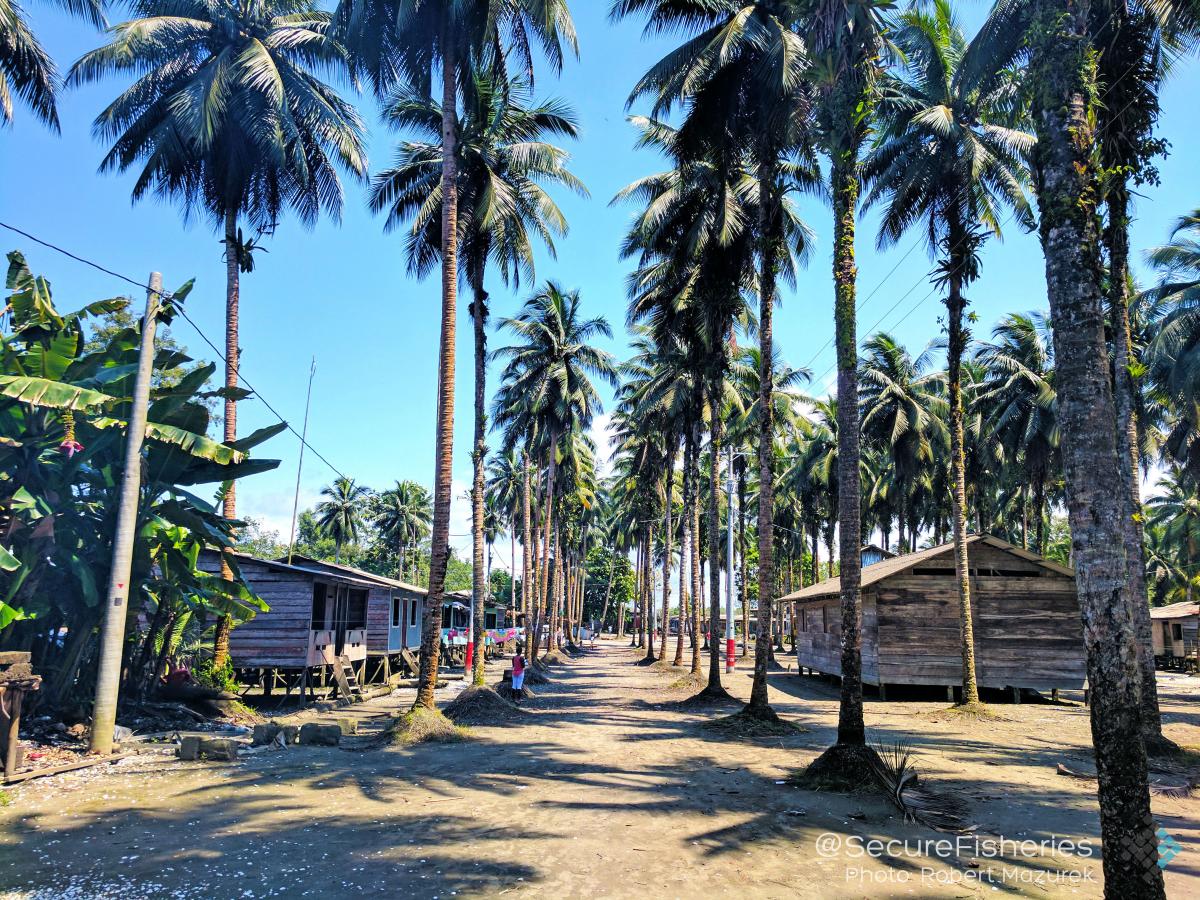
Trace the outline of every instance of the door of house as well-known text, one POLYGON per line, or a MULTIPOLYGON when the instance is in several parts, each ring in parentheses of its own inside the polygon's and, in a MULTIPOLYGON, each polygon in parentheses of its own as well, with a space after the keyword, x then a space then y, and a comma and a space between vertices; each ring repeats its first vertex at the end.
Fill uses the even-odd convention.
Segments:
POLYGON ((341 656, 345 650, 349 605, 349 588, 345 585, 337 585, 335 594, 333 626, 335 634, 335 656, 341 656))

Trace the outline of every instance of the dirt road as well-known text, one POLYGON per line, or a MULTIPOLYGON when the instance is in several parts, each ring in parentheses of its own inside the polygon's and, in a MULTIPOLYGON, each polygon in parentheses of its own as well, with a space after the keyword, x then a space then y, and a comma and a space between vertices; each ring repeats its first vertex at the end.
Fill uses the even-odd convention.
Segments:
MULTIPOLYGON (((962 842, 907 823, 879 797, 822 794, 800 790, 785 781, 833 740, 837 703, 833 685, 792 674, 773 675, 772 701, 779 712, 810 730, 785 739, 731 742, 700 725, 713 712, 685 712, 662 704, 684 695, 670 689, 672 673, 635 666, 626 648, 601 643, 596 651, 559 668, 519 725, 473 728, 472 742, 359 752, 306 747, 256 755, 233 764, 186 763, 152 756, 10 788, 0 819, 0 896, 7 898, 437 897, 536 893, 560 897, 952 897, 1002 893, 1044 897, 1100 895, 1095 784, 1055 775, 1055 764, 1087 768, 1087 712, 1081 708, 1024 705, 1000 707, 997 722, 960 721, 936 702, 867 703, 868 726, 876 741, 908 740, 928 777, 965 793, 980 840, 1008 838, 1000 860, 973 836, 962 842), (898 841, 871 857, 866 840, 898 841), (1042 843, 1036 853, 1015 845, 1025 840, 1042 843)), ((1184 849, 1166 870, 1170 897, 1200 896, 1200 841, 1196 800, 1155 800, 1158 818, 1184 849)), ((1179 698, 1168 734, 1199 744, 1194 698, 1179 698)), ((741 670, 727 681, 736 695, 749 696, 749 674, 741 670)))

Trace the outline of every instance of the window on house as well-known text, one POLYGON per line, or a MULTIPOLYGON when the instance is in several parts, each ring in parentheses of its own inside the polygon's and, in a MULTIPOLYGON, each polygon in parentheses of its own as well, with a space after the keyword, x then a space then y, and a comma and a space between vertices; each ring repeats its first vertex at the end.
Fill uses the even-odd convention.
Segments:
POLYGON ((497 627, 497 617, 495 611, 485 613, 485 628, 489 630, 495 630, 497 627))
POLYGON ((451 621, 452 609, 449 605, 443 605, 442 610, 442 627, 447 628, 452 627, 451 621))
POLYGON ((313 596, 311 626, 311 630, 317 631, 326 629, 327 603, 328 586, 323 583, 315 583, 313 587, 313 596))
POLYGON ((821 631, 824 633, 828 633, 828 607, 822 605, 821 610, 821 631))
POLYGON ((419 612, 418 607, 418 599, 411 599, 410 602, 409 621, 408 623, 410 627, 416 626, 418 623, 418 616, 419 612))
POLYGON ((1183 636, 1181 623, 1171 623, 1172 636, 1172 640, 1182 640, 1183 636))
POLYGON ((391 627, 396 628, 401 627, 401 622, 403 611, 403 605, 402 598, 395 596, 392 599, 392 608, 391 627))
POLYGON ((801 609, 798 618, 799 631, 806 632, 808 629, 808 618, 806 610, 801 609))

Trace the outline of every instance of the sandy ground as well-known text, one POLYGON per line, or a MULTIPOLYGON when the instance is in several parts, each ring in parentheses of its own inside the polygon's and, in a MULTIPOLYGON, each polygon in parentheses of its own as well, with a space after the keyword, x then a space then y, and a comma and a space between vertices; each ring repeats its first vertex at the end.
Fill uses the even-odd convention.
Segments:
MULTIPOLYGON (((945 702, 867 702, 867 726, 876 742, 907 741, 929 780, 962 791, 979 832, 962 840, 907 823, 878 797, 831 795, 800 790, 785 781, 833 740, 837 709, 835 685, 782 671, 771 678, 776 711, 810 730, 785 739, 730 741, 700 725, 712 712, 681 711, 665 704, 686 695, 670 687, 679 670, 638 667, 626 648, 602 642, 594 652, 557 668, 554 685, 540 687, 520 725, 473 728, 470 743, 370 750, 300 748, 258 754, 231 764, 185 763, 157 754, 10 787, 0 810, 0 898, 434 897, 544 893, 561 897, 843 897, 1100 896, 1101 882, 1094 783, 1056 775, 1056 763, 1089 770, 1087 712, 1079 707, 1020 704, 994 707, 1001 718, 983 723, 948 715, 945 702), (868 840, 897 842, 870 856, 868 840)), ((1170 898, 1200 897, 1200 800, 1155 799, 1157 820, 1183 847, 1165 871, 1170 898)), ((1200 679, 1164 675, 1162 689, 1168 734, 1182 743, 1200 745, 1200 679)), ((401 693, 354 708, 364 718, 407 705, 412 694, 401 693)), ((749 696, 749 673, 742 669, 726 681, 737 696, 749 696)))

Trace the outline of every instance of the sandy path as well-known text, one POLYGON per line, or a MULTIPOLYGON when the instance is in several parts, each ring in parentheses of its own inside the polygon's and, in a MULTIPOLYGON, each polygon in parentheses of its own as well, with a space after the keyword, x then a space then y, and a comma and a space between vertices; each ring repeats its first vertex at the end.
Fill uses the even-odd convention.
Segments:
MULTIPOLYGON (((610 644, 557 670, 554 686, 542 687, 521 726, 475 728, 471 743, 364 752, 304 748, 258 755, 228 766, 143 757, 99 772, 39 780, 13 791, 0 814, 0 890, 15 898, 358 896, 422 897, 547 892, 560 896, 741 897, 975 896, 995 891, 1044 897, 1099 895, 1097 856, 971 858, 974 850, 874 859, 853 856, 859 837, 919 841, 942 837, 904 822, 877 798, 816 794, 779 783, 832 740, 837 694, 824 682, 785 674, 775 675, 772 703, 811 732, 765 742, 727 742, 698 726, 709 714, 685 713, 658 705, 671 698, 669 673, 636 667, 627 651, 610 644), (835 834, 842 848, 826 859, 814 844, 823 833, 835 834), (1075 884, 1052 874, 1076 872, 1075 884)), ((868 723, 880 740, 911 739, 925 772, 964 789, 983 833, 1011 838, 1097 840, 1093 786, 1054 775, 1053 763, 1086 764, 1086 711, 1056 707, 1005 707, 1006 718, 985 728, 941 715, 942 703, 869 703, 868 723)), ((1200 896, 1200 848, 1195 801, 1168 801, 1155 809, 1185 850, 1168 871, 1170 896, 1200 896)), ((748 696, 748 674, 740 671, 729 681, 736 694, 748 696)))

